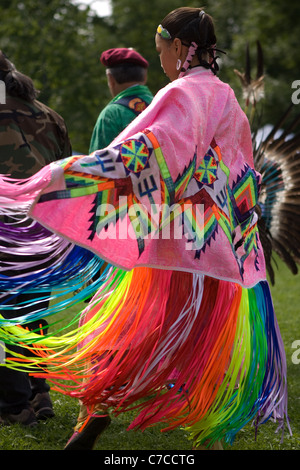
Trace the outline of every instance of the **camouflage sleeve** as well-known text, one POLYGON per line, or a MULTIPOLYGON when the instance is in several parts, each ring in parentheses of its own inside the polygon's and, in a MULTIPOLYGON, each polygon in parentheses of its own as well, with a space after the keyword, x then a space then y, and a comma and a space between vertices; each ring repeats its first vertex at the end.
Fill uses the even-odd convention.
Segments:
POLYGON ((72 150, 65 122, 61 116, 54 111, 43 104, 37 101, 31 104, 19 99, 8 97, 5 104, 0 104, 0 173, 9 175, 14 178, 26 178, 32 175, 49 163, 66 157, 72 154, 72 150))

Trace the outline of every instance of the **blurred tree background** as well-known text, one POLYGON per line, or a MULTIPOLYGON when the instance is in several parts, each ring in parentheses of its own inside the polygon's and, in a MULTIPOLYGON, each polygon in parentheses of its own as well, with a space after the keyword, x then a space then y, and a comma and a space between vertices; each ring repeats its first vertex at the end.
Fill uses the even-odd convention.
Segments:
POLYGON ((94 124, 100 111, 110 99, 104 68, 98 60, 103 50, 113 47, 133 47, 146 57, 150 63, 148 84, 153 93, 169 82, 163 73, 153 44, 156 27, 168 12, 180 6, 204 7, 215 20, 219 47, 228 53, 219 60, 221 67, 219 77, 231 85, 243 107, 240 82, 233 69, 244 71, 246 43, 250 45, 253 78, 256 73, 256 40, 260 41, 264 50, 265 93, 263 123, 274 124, 291 102, 292 82, 300 79, 299 30, 297 25, 300 14, 300 3, 280 0, 208 0, 202 5, 198 1, 162 0, 141 1, 135 0, 111 0, 112 14, 101 18, 88 7, 68 0, 0 0, 0 47, 19 70, 33 78, 36 86, 40 91, 39 99, 60 113, 67 122, 74 150, 84 153, 88 152, 90 138, 94 124))

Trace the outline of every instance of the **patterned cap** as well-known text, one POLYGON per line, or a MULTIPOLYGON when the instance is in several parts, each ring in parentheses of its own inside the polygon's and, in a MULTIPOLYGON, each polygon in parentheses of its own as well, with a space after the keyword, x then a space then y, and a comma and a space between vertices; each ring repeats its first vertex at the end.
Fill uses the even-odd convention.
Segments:
POLYGON ((131 48, 115 48, 104 51, 101 55, 100 59, 101 63, 107 67, 111 67, 125 63, 129 63, 142 66, 142 67, 146 68, 150 67, 148 61, 141 56, 138 52, 131 48))

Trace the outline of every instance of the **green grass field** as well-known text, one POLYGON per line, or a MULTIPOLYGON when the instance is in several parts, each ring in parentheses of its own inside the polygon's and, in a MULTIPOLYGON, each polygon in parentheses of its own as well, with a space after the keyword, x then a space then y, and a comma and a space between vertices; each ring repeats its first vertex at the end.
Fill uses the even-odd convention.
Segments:
MULTIPOLYGON (((294 341, 300 340, 300 303, 299 286, 300 274, 294 277, 283 264, 279 262, 279 269, 276 274, 276 284, 272 289, 273 299, 286 351, 288 370, 289 409, 290 420, 293 433, 291 437, 287 432, 281 444, 281 435, 275 433, 277 427, 276 423, 268 422, 260 428, 255 440, 254 429, 250 424, 239 432, 233 445, 227 450, 300 450, 300 363, 294 360, 296 351, 292 346, 294 341)), ((76 400, 64 396, 55 392, 51 392, 56 416, 49 421, 39 423, 37 427, 33 429, 24 428, 19 425, 0 427, 0 450, 62 450, 65 444, 72 433, 72 429, 75 423, 78 411, 78 404, 76 400)), ((191 450, 191 444, 184 430, 179 429, 171 432, 162 432, 159 426, 150 429, 143 432, 126 430, 133 415, 129 412, 112 420, 112 424, 97 443, 96 449, 101 450, 191 450)))

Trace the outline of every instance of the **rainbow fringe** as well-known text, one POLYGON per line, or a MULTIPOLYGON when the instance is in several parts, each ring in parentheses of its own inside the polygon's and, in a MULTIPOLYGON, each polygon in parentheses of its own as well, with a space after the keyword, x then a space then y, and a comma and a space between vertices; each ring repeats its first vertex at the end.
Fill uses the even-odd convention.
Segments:
POLYGON ((49 308, 43 311, 43 318, 51 316, 90 298, 95 293, 102 283, 110 267, 101 259, 86 249, 75 245, 50 232, 39 224, 20 215, 13 221, 13 213, 9 213, 10 224, 0 221, 0 248, 1 254, 0 293, 0 314, 6 317, 5 311, 9 311, 10 315, 15 311, 15 318, 0 321, 0 325, 18 324, 22 325, 41 319, 41 307, 45 300, 51 301, 49 308), (30 294, 33 300, 29 298, 21 304, 15 303, 15 298, 21 294, 30 294), (22 315, 22 309, 31 307, 32 312, 22 315))
POLYGON ((137 415, 129 427, 142 429, 164 422, 166 431, 182 425, 189 432, 194 445, 221 440, 232 443, 238 431, 251 421, 257 426, 271 418, 277 421, 282 431, 287 417, 287 392, 285 355, 267 282, 262 282, 249 290, 237 284, 188 273, 142 268, 127 272, 108 266, 98 291, 82 313, 79 325, 75 329, 57 334, 40 335, 3 320, 0 339, 8 345, 20 344, 35 351, 36 357, 8 354, 6 365, 12 368, 29 371, 52 382, 54 389, 81 400, 89 407, 95 404, 111 408, 117 414, 134 409, 137 415))

